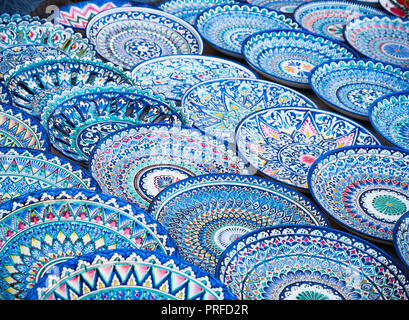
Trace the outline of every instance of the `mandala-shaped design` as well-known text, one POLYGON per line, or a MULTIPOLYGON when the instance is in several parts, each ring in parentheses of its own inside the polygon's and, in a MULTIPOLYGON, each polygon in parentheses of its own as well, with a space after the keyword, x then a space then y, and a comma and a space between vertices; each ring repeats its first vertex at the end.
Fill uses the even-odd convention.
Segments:
POLYGON ((331 150, 352 145, 380 145, 379 141, 368 129, 349 119, 328 111, 306 108, 277 107, 256 112, 245 118, 238 126, 236 132, 236 141, 239 153, 245 160, 262 174, 269 177, 302 189, 308 188, 307 176, 311 166, 321 155, 331 150))
POLYGON ((409 296, 409 276, 405 270, 387 254, 368 242, 359 238, 343 232, 325 227, 311 226, 291 226, 287 225, 259 229, 244 236, 232 243, 224 252, 218 263, 216 275, 240 300, 407 300, 409 296))
POLYGON ((5 299, 24 299, 28 292, 43 275, 49 271, 53 271, 56 263, 84 254, 92 253, 100 250, 119 249, 140 249, 161 252, 168 255, 177 255, 177 249, 164 228, 145 211, 130 203, 104 194, 87 190, 65 189, 57 189, 32 193, 4 203, 0 205, 0 255, 2 263, 0 267, 0 298, 5 299))
POLYGON ((407 0, 379 0, 379 4, 386 10, 396 16, 404 18, 409 18, 409 1, 407 0))

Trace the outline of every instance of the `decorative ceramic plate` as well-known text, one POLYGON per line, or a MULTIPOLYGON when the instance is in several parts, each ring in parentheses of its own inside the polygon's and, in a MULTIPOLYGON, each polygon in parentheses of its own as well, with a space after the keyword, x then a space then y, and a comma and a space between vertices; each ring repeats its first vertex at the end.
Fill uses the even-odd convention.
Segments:
POLYGON ((386 16, 382 17, 375 16, 373 17, 363 17, 350 21, 345 27, 344 36, 349 45, 353 47, 363 55, 369 58, 375 59, 407 67, 409 67, 409 20, 404 20, 397 17, 390 17, 386 16))
POLYGON ((67 89, 74 87, 80 87, 87 85, 130 84, 134 84, 128 74, 110 64, 104 63, 100 61, 71 58, 61 58, 59 59, 51 59, 41 60, 26 64, 8 72, 5 77, 5 85, 12 97, 14 106, 15 106, 33 115, 37 116, 41 115, 42 109, 46 106, 49 99, 67 89))
POLYGON ((329 61, 315 67, 310 73, 309 78, 309 82, 312 89, 317 95, 321 99, 327 104, 338 111, 352 117, 363 120, 368 120, 370 105, 377 99, 388 94, 399 91, 409 90, 409 69, 386 63, 379 61, 368 59, 344 59, 346 60, 329 61))
POLYGON ((55 58, 62 57, 74 57, 87 59, 91 59, 95 58, 97 54, 92 44, 79 33, 75 33, 72 29, 46 22, 37 21, 37 20, 27 22, 23 20, 19 22, 11 22, 7 24, 0 24, 0 79, 10 70, 22 65, 27 62, 31 62, 37 59, 43 60, 47 57, 51 57, 55 58))
POLYGON ((177 249, 173 241, 168 235, 165 229, 144 210, 123 200, 107 195, 87 190, 71 189, 57 189, 37 192, 16 198, 12 201, 7 201, 0 205, 0 255, 2 263, 0 267, 0 297, 5 300, 18 299, 24 299, 27 293, 47 270, 53 270, 55 264, 73 257, 101 250, 116 249, 139 249, 157 251, 171 255, 177 254, 177 249))
POLYGON ((328 221, 322 212, 310 201, 302 195, 285 186, 266 179, 248 175, 214 174, 194 177, 178 182, 165 189, 155 197, 149 208, 149 212, 163 225, 177 245, 180 254, 184 259, 213 274, 218 260, 222 253, 232 241, 249 232, 264 227, 282 224, 296 224, 328 226, 328 221))
POLYGON ((50 151, 50 144, 49 139, 45 130, 38 120, 37 120, 28 114, 18 109, 6 104, 0 103, 0 147, 20 147, 29 149, 33 149, 45 151, 50 151))
POLYGON ((297 7, 303 3, 313 1, 311 0, 247 0, 248 4, 256 5, 261 7, 265 7, 270 9, 279 11, 283 13, 290 14, 292 14, 297 7))
POLYGON ((294 107, 277 107, 259 111, 247 116, 236 128, 236 141, 239 155, 263 175, 302 189, 308 189, 307 174, 312 164, 324 153, 331 150, 353 145, 380 145, 379 140, 365 127, 350 119, 333 112, 317 109, 294 107))
POLYGON ((99 184, 103 192, 117 196, 146 208, 155 196, 166 187, 178 181, 194 176, 209 173, 234 173, 249 174, 248 169, 232 149, 225 143, 212 136, 207 135, 199 130, 184 126, 174 126, 162 124, 154 125, 141 125, 123 129, 104 138, 94 149, 91 155, 89 163, 90 171, 99 184))
POLYGON ((319 0, 306 3, 299 6, 294 12, 294 19, 305 29, 311 32, 328 37, 334 40, 345 41, 343 34, 343 30, 346 24, 353 19, 363 16, 372 15, 385 15, 385 12, 372 6, 366 4, 353 1, 344 0, 326 1, 319 0))
POLYGON ((142 250, 120 249, 122 250, 107 250, 79 256, 55 265, 53 270, 46 272, 25 298, 29 300, 172 300, 236 300, 235 296, 215 277, 189 263, 177 258, 154 252, 149 252, 142 250))
POLYGON ((244 42, 242 48, 242 53, 246 60, 252 67, 265 76, 270 79, 290 86, 302 88, 309 88, 308 77, 311 70, 317 65, 329 60, 359 57, 356 53, 341 43, 322 36, 316 35, 309 32, 296 30, 274 30, 270 31, 263 31, 248 37, 244 42))
POLYGON ((101 190, 96 182, 84 168, 59 156, 47 152, 20 148, 2 148, 0 150, 0 203, 36 191, 49 189, 66 188, 86 189, 98 191, 101 190))
POLYGON ((260 31, 272 29, 302 29, 292 19, 287 16, 276 11, 261 7, 243 4, 236 4, 232 5, 222 5, 209 8, 203 11, 196 19, 195 26, 198 31, 207 42, 221 52, 228 55, 238 58, 243 58, 241 54, 241 49, 242 43, 246 37, 260 31))
POLYGON ((240 1, 232 0, 171 0, 165 0, 167 1, 160 2, 157 6, 157 8, 164 11, 168 13, 176 16, 193 25, 197 17, 201 12, 210 7, 218 5, 231 4, 237 3, 240 1))
POLYGON ((334 150, 323 155, 311 167, 308 177, 308 183, 311 194, 324 211, 345 227, 363 237, 382 242, 391 242, 393 238, 393 231, 396 221, 409 210, 409 153, 399 149, 379 146, 375 147, 369 146, 358 146, 334 150))
POLYGON ((318 108, 314 102, 302 94, 294 90, 281 85, 269 81, 254 79, 231 78, 206 81, 193 86, 184 96, 181 103, 180 111, 185 117, 188 125, 198 128, 209 134, 218 136, 230 143, 234 143, 234 132, 239 122, 248 115, 252 113, 266 108, 288 106, 318 108))
POLYGON ((88 24, 86 30, 87 36, 96 47, 97 52, 106 59, 124 68, 131 69, 138 63, 142 61, 166 55, 185 54, 202 54, 203 50, 203 42, 200 36, 193 26, 181 19, 173 15, 166 13, 162 10, 140 7, 123 7, 107 10, 100 13, 91 19, 88 24))
POLYGON ((65 91, 50 101, 41 116, 42 122, 50 137, 51 143, 55 149, 73 160, 87 164, 91 153, 93 149, 101 139, 111 133, 132 125, 151 123, 160 123, 179 124, 183 123, 182 119, 176 111, 159 96, 155 96, 152 92, 127 86, 106 86, 102 87, 94 86, 86 86, 79 89, 77 88, 65 91))
POLYGON ((45 19, 41 19, 37 16, 33 16, 26 14, 13 13, 11 14, 6 12, 14 12, 12 11, 4 10, 0 10, 0 12, 4 12, 0 15, 0 23, 4 25, 6 25, 10 23, 11 22, 17 23, 23 21, 39 21, 44 22, 47 20, 45 19))
POLYGON ((408 234, 409 228, 408 218, 409 216, 409 211, 399 218, 395 225, 393 237, 394 248, 398 255, 401 261, 402 261, 406 268, 409 268, 409 232, 408 234))
POLYGON ((331 228, 314 226, 275 226, 261 229, 250 233, 238 239, 227 248, 217 266, 217 275, 240 300, 409 300, 409 275, 392 257, 369 242, 349 234, 331 228))
POLYGON ((147 60, 135 66, 131 71, 131 77, 137 87, 153 90, 153 92, 163 94, 166 98, 180 101, 185 93, 195 84, 208 80, 233 77, 238 78, 248 78, 255 79, 259 77, 255 72, 240 64, 229 60, 217 57, 201 55, 171 55, 147 60))
POLYGON ((409 1, 407 0, 379 0, 379 4, 386 10, 396 16, 398 16, 404 18, 409 18, 409 1))

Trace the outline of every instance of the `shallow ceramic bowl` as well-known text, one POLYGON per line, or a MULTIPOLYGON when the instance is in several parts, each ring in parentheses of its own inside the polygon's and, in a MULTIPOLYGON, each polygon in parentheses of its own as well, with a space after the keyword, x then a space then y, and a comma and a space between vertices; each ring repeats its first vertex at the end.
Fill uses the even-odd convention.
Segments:
POLYGON ((248 115, 252 113, 266 108, 290 106, 315 108, 319 108, 314 102, 304 95, 292 89, 270 81, 255 79, 231 78, 226 78, 202 82, 194 86, 184 94, 181 104, 180 111, 184 116, 188 124, 198 128, 209 134, 217 136, 232 144, 235 142, 234 137, 234 132, 240 121, 248 115))
POLYGON ((27 296, 26 300, 171 300, 236 300, 236 298, 218 279, 202 270, 180 259, 155 252, 149 252, 142 250, 121 249, 101 251, 77 257, 55 265, 53 272, 46 273, 36 284, 27 296), (89 274, 94 274, 93 282, 89 283, 89 274), (75 286, 76 280, 83 285, 75 286), (64 286, 65 290, 61 290, 64 286))
POLYGON ((165 189, 155 197, 149 208, 149 212, 165 227, 176 244, 182 258, 213 274, 218 260, 222 253, 232 241, 249 232, 264 227, 283 224, 315 225, 328 226, 328 222, 324 214, 309 200, 304 196, 285 186, 266 179, 247 175, 219 174, 195 176, 178 182, 165 189))
POLYGON ((396 17, 382 16, 384 17, 374 16, 372 17, 363 17, 350 21, 345 27, 344 32, 344 36, 349 45, 354 48, 366 57, 406 67, 409 67, 409 21, 396 17))
POLYGON ((337 41, 332 40, 326 37, 313 34, 305 31, 293 30, 274 30, 272 31, 263 31, 252 35, 245 40, 242 47, 242 53, 248 63, 259 72, 271 80, 295 87, 302 88, 309 88, 308 76, 311 70, 317 65, 330 60, 348 58, 354 58, 359 56, 355 52, 345 45, 337 41))
POLYGON ((31 193, 0 204, 0 255, 2 263, 0 267, 2 276, 0 280, 0 296, 5 300, 24 299, 28 292, 47 271, 53 271, 56 263, 78 256, 101 250, 116 249, 139 249, 157 251, 170 255, 177 255, 177 249, 165 229, 144 210, 123 200, 93 191, 74 189, 56 189, 31 193))
POLYGON ((241 54, 241 47, 245 38, 259 31, 274 29, 301 29, 300 26, 287 16, 276 11, 265 8, 243 4, 236 4, 232 5, 222 5, 209 8, 203 11, 196 19, 195 26, 198 31, 207 42, 222 53, 238 58, 244 58, 241 54))
POLYGON ((43 124, 49 134, 51 143, 56 150, 73 160, 86 164, 93 149, 101 139, 111 133, 132 125, 151 123, 158 123, 179 124, 184 123, 172 104, 167 103, 164 98, 147 90, 140 90, 134 87, 124 86, 85 86, 80 89, 76 88, 67 90, 50 100, 47 106, 43 111, 41 116, 43 124))
POLYGON ((404 18, 409 18, 409 2, 406 0, 379 0, 379 4, 387 11, 391 13, 396 16, 404 18))
POLYGON ((239 173, 248 174, 248 170, 240 159, 229 146, 216 138, 208 135, 199 130, 184 126, 174 126, 162 124, 142 125, 127 128, 107 136, 95 147, 91 155, 89 165, 90 171, 99 184, 103 192, 123 198, 147 208, 152 199, 162 190, 175 182, 194 176, 209 173, 239 173))
POLYGON ((399 218, 395 225, 393 236, 393 241, 395 250, 397 253, 401 261, 402 261, 406 268, 409 268, 409 225, 408 221, 409 215, 409 211, 399 218))
POLYGON ((409 296, 409 275, 393 258, 372 244, 358 237, 331 228, 312 226, 276 226, 257 230, 240 238, 230 245, 224 252, 217 267, 217 275, 240 300, 407 300, 409 296))
POLYGON ((377 99, 385 95, 395 92, 409 90, 409 69, 375 60, 367 59, 347 59, 343 60, 329 61, 315 67, 311 72, 309 76, 309 82, 312 89, 317 95, 321 99, 329 106, 346 115, 362 120, 369 121, 369 109, 372 103, 377 99))
POLYGON ((294 107, 277 107, 259 111, 247 116, 236 128, 236 143, 240 156, 260 173, 265 176, 288 184, 302 190, 307 190, 308 186, 307 179, 308 172, 312 164, 324 153, 331 150, 353 145, 380 145, 379 141, 367 128, 352 120, 333 112, 317 109, 294 107))
POLYGON ((93 17, 89 22, 86 29, 87 36, 94 45, 99 54, 107 60, 124 68, 129 69, 133 68, 136 64, 142 61, 162 56, 180 54, 203 54, 203 42, 200 36, 193 26, 181 19, 175 16, 160 10, 142 7, 122 7, 104 11, 93 17))
POLYGON ((409 210, 409 153, 398 149, 380 146, 355 146, 332 151, 325 154, 312 165, 308 177, 308 183, 311 194, 320 207, 334 219, 351 231, 371 240, 391 244, 393 239, 393 230, 398 219, 409 210))

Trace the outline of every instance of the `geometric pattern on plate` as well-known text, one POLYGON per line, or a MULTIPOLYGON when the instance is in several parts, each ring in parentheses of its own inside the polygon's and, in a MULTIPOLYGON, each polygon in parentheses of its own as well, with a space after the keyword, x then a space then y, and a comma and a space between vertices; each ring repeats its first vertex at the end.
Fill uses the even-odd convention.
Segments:
POLYGON ((394 247, 400 259, 407 268, 409 268, 409 211, 399 218, 399 220, 397 221, 394 229, 393 238, 394 247))

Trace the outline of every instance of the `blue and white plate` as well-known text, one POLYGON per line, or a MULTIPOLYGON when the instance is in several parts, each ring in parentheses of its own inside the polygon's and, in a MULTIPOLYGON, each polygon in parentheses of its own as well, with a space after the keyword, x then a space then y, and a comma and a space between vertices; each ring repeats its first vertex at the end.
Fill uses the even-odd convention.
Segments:
POLYGON ((396 223, 394 230, 393 239, 394 247, 401 261, 402 261, 406 268, 409 268, 409 212, 407 212, 399 218, 399 219, 396 223))
POLYGON ((192 25, 177 17, 161 10, 142 7, 121 7, 103 11, 95 16, 88 22, 86 30, 86 35, 95 46, 98 53, 107 60, 124 68, 130 69, 140 62, 146 60, 166 55, 185 54, 202 54, 203 50, 203 42, 199 34, 192 25))
POLYGON ((293 30, 273 30, 271 31, 263 31, 249 36, 244 42, 242 48, 242 53, 247 62, 255 69, 266 77, 270 79, 290 86, 302 88, 309 88, 308 77, 311 70, 317 65, 330 60, 348 58, 355 58, 359 55, 345 45, 337 41, 305 31, 293 30))
POLYGON ((236 78, 244 78, 257 79, 258 75, 253 71, 245 66, 233 61, 213 56, 199 55, 173 55, 169 56, 155 58, 144 61, 134 67, 131 71, 131 75, 132 79, 139 88, 152 90, 155 93, 162 94, 168 99, 181 100, 186 91, 196 84, 205 81, 214 79, 235 77, 236 78))
POLYGON ((343 60, 329 61, 315 67, 311 72, 309 78, 310 85, 312 89, 327 105, 348 116, 363 120, 368 120, 370 105, 377 99, 393 92, 409 90, 409 69, 375 60, 367 59, 347 59, 343 60))
POLYGON ((393 237, 393 230, 398 219, 409 210, 409 152, 394 148, 379 146, 357 146, 334 150, 323 155, 313 164, 309 172, 308 179, 309 189, 314 199, 324 211, 346 228, 357 234, 370 240, 391 244, 393 237))
POLYGON ((79 189, 55 189, 45 191, 35 192, 0 204, 0 256, 2 263, 0 267, 0 297, 7 300, 18 299, 24 299, 28 292, 45 273, 53 271, 56 263, 78 256, 102 250, 117 249, 139 249, 155 251, 170 255, 179 255, 173 241, 163 227, 144 210, 123 200, 97 192, 79 189))
POLYGON ((248 3, 254 5, 262 7, 264 7, 284 13, 288 14, 292 14, 297 7, 303 3, 313 1, 311 0, 247 0, 248 3))
POLYGON ((372 15, 385 15, 386 13, 380 9, 374 7, 364 3, 360 3, 356 1, 342 0, 329 1, 325 0, 319 0, 306 3, 299 6, 294 12, 294 19, 305 29, 311 32, 328 37, 335 40, 344 41, 343 31, 346 24, 353 19, 363 16, 372 15))
POLYGON ((0 82, 0 104, 6 104, 12 106, 12 99, 10 93, 7 88, 6 88, 2 82, 0 82))
POLYGON ((311 166, 322 154, 334 149, 354 145, 381 145, 379 141, 367 128, 348 118, 327 110, 296 107, 277 107, 259 111, 247 116, 236 128, 236 143, 240 156, 263 175, 280 181, 303 190, 308 190, 307 176, 311 166))
POLYGON ((181 103, 180 112, 184 117, 188 125, 198 128, 209 134, 214 135, 230 143, 234 143, 234 132, 240 121, 248 115, 252 113, 263 109, 275 107, 298 107, 319 108, 314 102, 304 95, 292 89, 270 81, 256 79, 228 78, 202 82, 192 87, 184 96, 181 103))
POLYGON ((232 5, 222 5, 209 8, 203 11, 196 19, 195 26, 198 31, 207 42, 221 52, 228 55, 238 58, 243 58, 241 54, 241 46, 245 38, 259 31, 274 29, 302 29, 299 25, 286 15, 270 9, 244 4, 236 4, 232 5))
POLYGON ((374 16, 372 17, 363 17, 350 21, 345 27, 344 36, 349 45, 354 48, 366 57, 406 67, 409 67, 409 20, 396 17, 384 16, 385 17, 374 16))
POLYGON ((204 300, 208 301, 219 300, 236 300, 236 298, 220 280, 180 258, 172 257, 156 252, 134 249, 119 249, 117 250, 106 250, 79 256, 55 265, 53 269, 46 272, 27 295, 25 300, 159 300, 204 300))
POLYGON ((277 226, 260 229, 243 236, 231 244, 224 252, 218 263, 216 276, 241 300, 409 300, 409 276, 406 270, 388 254, 372 244, 360 238, 341 231, 325 227, 311 226, 277 226))
POLYGON ((264 227, 283 224, 309 225, 328 226, 328 222, 324 214, 309 200, 304 196, 281 184, 265 179, 248 175, 222 174, 213 174, 194 177, 177 182, 165 189, 156 196, 149 207, 149 213, 161 223, 175 242, 182 258, 213 274, 219 257, 231 242, 249 232, 264 227))

